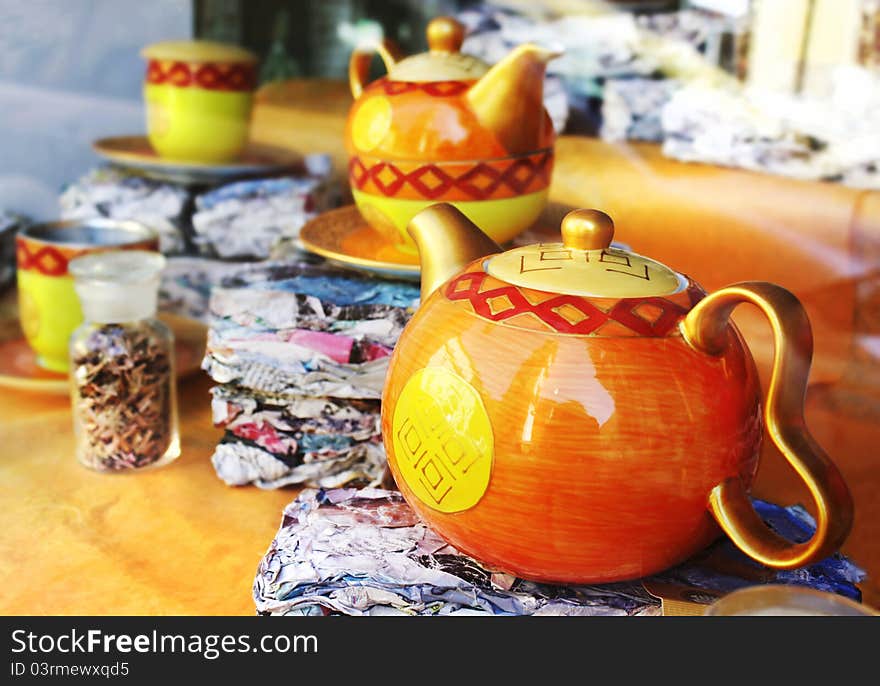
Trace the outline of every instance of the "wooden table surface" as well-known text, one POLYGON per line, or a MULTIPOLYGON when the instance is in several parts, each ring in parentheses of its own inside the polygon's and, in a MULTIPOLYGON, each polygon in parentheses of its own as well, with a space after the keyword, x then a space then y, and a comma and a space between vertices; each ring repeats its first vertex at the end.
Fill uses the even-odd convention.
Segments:
MULTIPOLYGON (((254 487, 229 488, 216 477, 209 458, 222 432, 211 427, 209 379, 200 372, 180 382, 182 454, 176 462, 159 469, 131 475, 99 475, 79 466, 74 459, 69 399, 0 388, 0 614, 141 614, 228 615, 254 613, 251 589, 256 568, 279 525, 283 507, 296 496, 297 489, 262 491, 254 487)), ((816 386, 810 391, 806 415, 810 429, 839 465, 853 492, 856 505, 855 525, 843 550, 870 574, 862 588, 866 602, 880 608, 880 464, 875 453, 880 441, 880 401, 855 397, 855 390, 837 385, 831 394, 816 386)), ((807 494, 780 456, 767 448, 753 493, 781 504, 804 502, 807 494)), ((324 131, 317 110, 338 112, 348 104, 339 85, 326 84, 324 97, 313 97, 301 108, 297 138, 302 142, 301 123, 315 120, 316 135, 308 137, 319 150, 328 140, 338 140, 341 119, 328 119, 324 131)))
POLYGON ((125 614, 238 615, 254 613, 251 588, 260 557, 265 553, 280 522, 282 507, 295 496, 296 490, 270 491, 227 487, 216 476, 209 460, 221 432, 212 428, 209 396, 210 380, 201 372, 180 382, 182 455, 171 465, 135 474, 100 474, 81 467, 74 458, 69 399, 0 389, 0 614, 125 614))

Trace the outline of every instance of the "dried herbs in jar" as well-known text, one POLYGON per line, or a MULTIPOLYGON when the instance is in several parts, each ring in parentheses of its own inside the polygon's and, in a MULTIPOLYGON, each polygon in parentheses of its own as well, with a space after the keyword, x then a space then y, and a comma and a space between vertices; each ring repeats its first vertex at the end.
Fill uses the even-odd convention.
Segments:
POLYGON ((78 460, 84 465, 100 471, 119 471, 136 469, 170 461, 179 454, 176 412, 173 332, 155 317, 158 276, 164 263, 160 254, 135 251, 121 251, 88 256, 71 261, 70 265, 86 321, 73 334, 70 341, 71 387, 78 460))

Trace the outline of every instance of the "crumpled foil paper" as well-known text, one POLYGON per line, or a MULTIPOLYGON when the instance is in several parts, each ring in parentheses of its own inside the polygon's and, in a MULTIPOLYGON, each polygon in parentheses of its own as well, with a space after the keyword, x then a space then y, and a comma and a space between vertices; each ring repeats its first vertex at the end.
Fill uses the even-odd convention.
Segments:
POLYGON ((836 72, 836 96, 824 100, 743 89, 718 88, 695 84, 674 92, 662 109, 663 153, 673 158, 742 168, 810 180, 832 180, 848 186, 880 189, 880 76, 854 68, 836 72))
POLYGON ((168 254, 182 253, 186 250, 185 233, 187 222, 188 205, 192 200, 192 193, 182 186, 141 177, 113 167, 100 167, 92 170, 65 188, 59 199, 62 220, 67 220, 105 217, 122 220, 134 220, 158 232, 161 252, 168 254))
POLYGON ((682 87, 681 83, 674 79, 653 79, 636 77, 625 79, 609 79, 605 81, 603 93, 601 138, 609 142, 616 142, 628 140, 659 142, 663 140, 663 131, 661 115, 663 108, 675 91, 682 87))
POLYGON ((336 187, 327 177, 285 177, 237 181, 196 196, 192 225, 194 232, 194 242, 202 252, 225 259, 267 259, 274 245, 281 240, 295 238, 304 224, 318 213, 333 207, 339 202, 336 187))
MULTIPOLYGON (((489 570, 444 542, 419 520, 398 492, 370 488, 304 491, 285 508, 281 526, 266 555, 260 562, 252 591, 258 614, 269 615, 660 615, 660 601, 647 593, 640 580, 598 585, 565 586, 534 583, 489 570)), ((857 584, 865 574, 839 553, 805 568, 782 571, 768 569, 746 557, 724 538, 688 562, 651 578, 725 593, 754 583, 784 583, 805 585, 860 600, 857 584)), ((792 541, 809 538, 816 524, 799 505, 785 508, 757 500, 754 507, 775 531, 792 541)))

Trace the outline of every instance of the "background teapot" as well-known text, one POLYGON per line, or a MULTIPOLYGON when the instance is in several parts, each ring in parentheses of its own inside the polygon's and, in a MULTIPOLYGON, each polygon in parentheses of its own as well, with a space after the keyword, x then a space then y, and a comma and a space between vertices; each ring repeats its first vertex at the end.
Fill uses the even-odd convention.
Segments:
POLYGON ((416 215, 409 228, 422 258, 422 305, 404 331, 391 360, 382 403, 382 427, 390 467, 401 492, 426 523, 456 547, 493 568, 533 580, 574 583, 606 582, 646 576, 685 560, 719 535, 718 524, 745 553, 771 567, 794 568, 829 555, 841 545, 851 528, 853 503, 842 477, 804 425, 803 402, 812 353, 811 325, 794 295, 768 282, 741 283, 707 295, 696 282, 649 258, 611 246, 613 223, 604 213, 577 209, 562 220, 562 243, 542 243, 505 252, 453 207, 439 204, 416 215), (808 486, 817 506, 817 530, 811 540, 793 545, 769 531, 752 508, 747 491, 755 473, 765 425, 772 440, 808 486), (728 315, 742 301, 757 305, 771 322, 777 351, 764 408, 754 360, 728 315))
POLYGON ((351 57, 349 73, 351 90, 356 100, 350 111, 344 136, 349 158, 349 179, 354 199, 364 219, 401 250, 413 253, 417 250, 405 230, 408 223, 417 212, 436 202, 451 202, 499 242, 507 241, 531 225, 545 207, 553 163, 554 129, 543 104, 543 82, 546 63, 558 54, 532 44, 521 45, 493 67, 460 51, 465 27, 449 17, 433 19, 426 28, 430 51, 398 61, 395 47, 387 41, 376 47, 388 71, 387 76, 364 86, 373 52, 355 51, 351 57))

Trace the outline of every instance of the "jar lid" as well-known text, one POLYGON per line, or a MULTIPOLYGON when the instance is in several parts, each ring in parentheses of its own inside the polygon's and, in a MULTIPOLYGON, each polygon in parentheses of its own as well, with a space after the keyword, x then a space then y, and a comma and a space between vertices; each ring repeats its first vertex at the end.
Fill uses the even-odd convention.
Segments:
POLYGON ((239 46, 219 42, 195 40, 181 40, 159 42, 146 46, 141 53, 142 57, 150 59, 197 63, 203 63, 207 62, 228 64, 233 63, 237 64, 244 63, 250 64, 258 62, 258 58, 254 53, 239 46))
POLYGON ((90 254, 70 260, 68 267, 69 273, 74 277, 74 284, 86 321, 98 323, 120 323, 154 316, 157 310, 158 291, 161 273, 166 263, 165 258, 160 253, 141 250, 116 250, 90 254))
POLYGON ((686 278, 661 263, 623 248, 611 245, 614 234, 614 223, 608 215, 597 210, 575 210, 566 215, 561 224, 562 243, 544 243, 516 248, 489 258, 484 263, 485 271, 492 276, 513 285, 548 292, 589 297, 634 298, 670 295, 684 290, 688 284, 686 278))
POLYGON ((438 17, 429 22, 426 32, 430 51, 406 58, 396 63, 388 73, 388 79, 393 81, 424 82, 474 80, 478 79, 488 72, 490 65, 476 57, 461 53, 460 49, 465 35, 465 28, 461 23, 450 17, 438 17))

